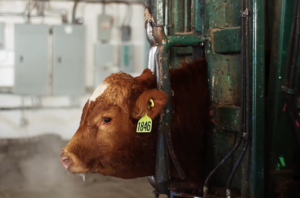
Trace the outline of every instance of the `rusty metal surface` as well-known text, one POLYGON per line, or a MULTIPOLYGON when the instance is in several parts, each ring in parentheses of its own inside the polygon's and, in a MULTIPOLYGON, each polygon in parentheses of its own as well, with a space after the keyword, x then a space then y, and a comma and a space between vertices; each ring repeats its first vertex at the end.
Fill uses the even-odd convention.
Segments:
POLYGON ((215 53, 225 54, 234 53, 238 53, 240 52, 241 44, 240 31, 240 27, 234 27, 234 28, 214 29, 212 32, 213 49, 215 53))

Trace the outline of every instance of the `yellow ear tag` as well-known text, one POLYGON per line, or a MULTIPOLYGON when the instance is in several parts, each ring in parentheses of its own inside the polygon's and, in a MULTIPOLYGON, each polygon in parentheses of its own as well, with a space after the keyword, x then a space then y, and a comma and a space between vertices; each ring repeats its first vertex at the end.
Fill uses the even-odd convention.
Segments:
POLYGON ((150 133, 152 129, 152 120, 151 118, 147 116, 147 114, 139 120, 137 125, 136 132, 139 133, 150 133))
POLYGON ((148 102, 149 105, 146 107, 149 109, 152 107, 154 107, 154 103, 153 99, 150 99, 148 102))

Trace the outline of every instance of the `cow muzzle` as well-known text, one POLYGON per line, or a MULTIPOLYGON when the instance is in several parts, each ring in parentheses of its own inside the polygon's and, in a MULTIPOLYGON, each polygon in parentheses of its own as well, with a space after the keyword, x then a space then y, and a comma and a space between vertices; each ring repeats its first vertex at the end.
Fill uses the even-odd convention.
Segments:
POLYGON ((60 159, 61 163, 66 170, 69 170, 70 167, 73 162, 71 156, 67 154, 69 153, 64 152, 62 152, 60 156, 60 159))
POLYGON ((72 163, 72 161, 71 157, 67 155, 67 154, 63 152, 60 157, 60 159, 61 163, 66 170, 68 170, 72 163))
POLYGON ((84 173, 88 171, 88 170, 78 158, 72 153, 71 153, 64 149, 61 154, 60 157, 60 161, 64 168, 70 172, 73 173, 84 173))

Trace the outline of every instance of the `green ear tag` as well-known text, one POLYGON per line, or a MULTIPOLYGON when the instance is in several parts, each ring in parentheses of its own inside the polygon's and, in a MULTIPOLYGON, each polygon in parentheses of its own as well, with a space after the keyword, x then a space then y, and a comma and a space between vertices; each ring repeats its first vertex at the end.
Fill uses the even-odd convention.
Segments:
POLYGON ((146 115, 145 116, 141 118, 138 122, 136 130, 137 133, 147 133, 151 132, 152 128, 152 119, 146 115))

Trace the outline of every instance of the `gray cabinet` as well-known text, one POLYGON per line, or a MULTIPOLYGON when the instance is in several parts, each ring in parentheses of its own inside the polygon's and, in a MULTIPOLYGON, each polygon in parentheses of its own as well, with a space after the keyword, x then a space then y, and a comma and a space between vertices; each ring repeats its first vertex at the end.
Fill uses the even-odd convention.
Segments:
POLYGON ((5 24, 4 23, 0 23, 0 49, 4 49, 5 45, 5 24))
POLYGON ((53 57, 52 62, 53 66, 52 75, 52 90, 54 95, 80 95, 85 93, 85 47, 86 43, 85 38, 85 27, 81 25, 58 25, 53 27, 53 57))
POLYGON ((15 24, 15 29, 15 68, 14 93, 18 94, 33 95, 41 95, 48 94, 49 90, 48 89, 49 79, 48 72, 49 68, 48 59, 48 43, 49 27, 46 25, 18 24, 15 24))

